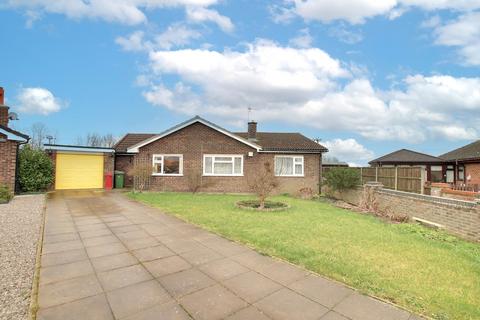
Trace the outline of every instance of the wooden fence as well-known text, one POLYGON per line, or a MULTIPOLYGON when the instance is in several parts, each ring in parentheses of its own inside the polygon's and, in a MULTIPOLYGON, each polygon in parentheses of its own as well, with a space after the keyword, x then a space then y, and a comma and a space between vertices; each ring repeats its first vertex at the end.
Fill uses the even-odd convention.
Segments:
POLYGON ((382 183, 385 188, 395 190, 424 194, 424 187, 426 179, 424 168, 420 167, 366 167, 357 169, 360 170, 361 182, 362 185, 367 182, 373 181, 382 183))
MULTIPOLYGON (((379 182, 383 184, 384 188, 408 192, 423 194, 425 193, 424 187, 426 179, 424 168, 420 167, 363 167, 359 168, 350 168, 352 169, 360 171, 361 180, 360 183, 362 184, 369 182, 379 182)), ((336 168, 323 168, 323 174, 330 170, 334 170, 336 168)))

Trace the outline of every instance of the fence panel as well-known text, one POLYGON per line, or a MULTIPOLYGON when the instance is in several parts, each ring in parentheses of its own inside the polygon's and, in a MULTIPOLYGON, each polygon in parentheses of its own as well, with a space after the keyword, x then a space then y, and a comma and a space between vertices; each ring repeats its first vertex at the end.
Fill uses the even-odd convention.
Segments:
POLYGON ((422 172, 424 169, 420 167, 397 167, 397 190, 418 193, 422 193, 422 190, 424 182, 422 178, 422 172))
POLYGON ((370 167, 364 167, 362 168, 361 169, 361 175, 362 179, 361 180, 362 184, 373 181, 377 181, 376 174, 376 168, 370 167))
POLYGON ((385 188, 391 189, 395 190, 397 181, 396 180, 396 168, 392 167, 393 168, 387 167, 379 167, 378 170, 377 178, 377 182, 378 182, 382 183, 385 188))
MULTIPOLYGON (((360 171, 361 180, 360 182, 362 185, 368 182, 379 182, 383 184, 384 188, 408 192, 423 194, 425 193, 424 187, 425 181, 424 168, 420 167, 363 167, 361 168, 352 168, 360 171)), ((336 168, 324 168, 322 173, 324 173, 330 170, 334 170, 336 168)))

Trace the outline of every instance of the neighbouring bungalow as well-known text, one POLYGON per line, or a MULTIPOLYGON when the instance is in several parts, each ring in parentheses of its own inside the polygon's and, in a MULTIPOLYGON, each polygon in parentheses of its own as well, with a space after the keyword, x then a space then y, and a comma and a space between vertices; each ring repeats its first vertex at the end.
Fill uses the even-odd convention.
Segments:
POLYGON ((28 142, 29 138, 28 136, 17 131, 9 127, 9 120, 17 120, 17 117, 15 113, 9 113, 9 107, 4 104, 4 89, 0 86, 0 185, 5 185, 13 192, 19 192, 17 175, 18 173, 17 167, 19 146, 28 142))
POLYGON ((200 179, 202 186, 201 191, 210 192, 250 192, 250 185, 267 161, 271 164, 274 175, 278 177, 279 185, 276 192, 296 193, 303 188, 309 188, 318 193, 321 176, 322 154, 328 151, 325 147, 298 133, 268 132, 257 132, 257 122, 248 122, 248 132, 231 132, 197 116, 158 134, 126 134, 115 146, 115 170, 120 170, 127 173, 126 181, 128 186, 133 183, 133 178, 127 174, 136 163, 149 163, 153 168, 149 186, 150 190, 171 191, 190 191, 193 183, 198 183, 200 179))
POLYGON ((368 163, 374 167, 394 167, 417 166, 424 167, 426 175, 426 180, 432 182, 446 182, 453 183, 455 182, 454 171, 454 166, 439 157, 437 157, 407 149, 402 149, 393 152, 371 161, 368 163))
POLYGON ((480 140, 474 142, 441 155, 438 157, 445 161, 449 164, 455 166, 455 170, 457 174, 457 178, 456 182, 461 183, 466 185, 470 185, 475 186, 475 190, 477 191, 480 184, 480 140))
POLYGON ((430 155, 406 149, 402 149, 391 153, 369 162, 371 166, 387 167, 398 166, 421 166, 425 168, 426 172, 427 181, 434 182, 443 182, 453 184, 462 187, 468 187, 478 192, 480 184, 480 140, 441 155, 437 157, 430 155))

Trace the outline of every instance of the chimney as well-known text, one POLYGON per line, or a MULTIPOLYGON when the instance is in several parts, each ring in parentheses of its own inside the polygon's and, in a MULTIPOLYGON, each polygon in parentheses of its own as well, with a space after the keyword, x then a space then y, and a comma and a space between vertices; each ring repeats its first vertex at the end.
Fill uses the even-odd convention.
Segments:
POLYGON ((251 122, 248 122, 248 139, 251 140, 257 140, 257 122, 253 121, 249 121, 251 122))
POLYGON ((5 105, 4 104, 4 91, 3 87, 0 87, 0 125, 7 127, 8 127, 8 123, 9 119, 8 113, 9 107, 5 105))

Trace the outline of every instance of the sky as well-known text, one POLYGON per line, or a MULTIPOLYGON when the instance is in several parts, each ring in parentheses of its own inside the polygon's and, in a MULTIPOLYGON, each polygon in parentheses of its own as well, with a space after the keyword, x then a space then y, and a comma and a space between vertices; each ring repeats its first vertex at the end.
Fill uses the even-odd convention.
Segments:
POLYGON ((248 118, 258 121, 258 131, 300 132, 310 138, 317 138, 330 149, 329 155, 356 165, 364 165, 370 160, 401 148, 438 155, 478 139, 480 114, 480 0, 234 0, 0 0, 0 85, 6 90, 6 102, 20 117, 11 126, 27 133, 35 123, 43 123, 57 139, 56 143, 73 144, 88 133, 111 134, 119 137, 128 132, 158 133, 196 114, 233 131, 245 131, 248 118))

